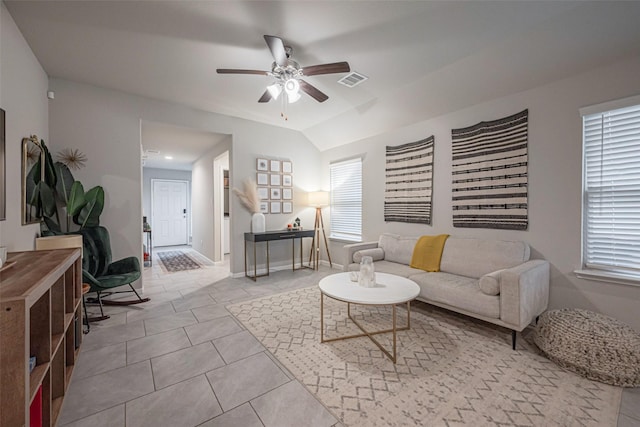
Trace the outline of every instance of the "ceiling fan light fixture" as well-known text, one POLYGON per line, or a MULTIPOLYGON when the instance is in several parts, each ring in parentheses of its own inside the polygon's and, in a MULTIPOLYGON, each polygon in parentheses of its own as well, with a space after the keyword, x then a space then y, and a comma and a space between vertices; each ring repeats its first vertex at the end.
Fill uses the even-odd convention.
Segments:
POLYGON ((294 78, 288 78, 284 83, 284 89, 287 95, 288 101, 289 103, 293 103, 299 100, 301 96, 299 93, 300 85, 298 80, 294 78))
POLYGON ((285 90, 290 97, 294 94, 298 94, 300 86, 298 80, 292 78, 285 81, 284 86, 285 90))
POLYGON ((282 87, 280 83, 275 83, 267 87, 267 89, 274 100, 277 100, 282 91, 282 87))
POLYGON ((302 96, 298 93, 290 93, 292 94, 287 93, 288 102, 290 103, 294 103, 300 99, 301 97, 302 96))

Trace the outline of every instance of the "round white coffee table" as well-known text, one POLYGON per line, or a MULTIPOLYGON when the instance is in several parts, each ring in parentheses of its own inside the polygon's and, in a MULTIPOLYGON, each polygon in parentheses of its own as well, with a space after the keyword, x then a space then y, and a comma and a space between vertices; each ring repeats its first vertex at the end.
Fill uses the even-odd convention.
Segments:
POLYGON ((320 309, 321 313, 321 343, 366 336, 376 345, 396 364, 396 331, 408 330, 410 326, 410 302, 419 295, 420 289, 416 283, 409 279, 403 277, 385 273, 376 273, 376 286, 369 288, 365 288, 350 280, 350 273, 346 272, 330 275, 320 280, 319 285, 321 293, 320 309), (347 303, 348 318, 364 333, 353 335, 324 339, 324 296, 347 303), (350 304, 369 305, 392 305, 392 328, 378 331, 366 331, 363 326, 352 317, 350 309, 350 304), (393 334, 393 354, 384 348, 373 336, 374 335, 390 332, 393 334), (396 304, 403 304, 407 303, 407 321, 406 326, 398 328, 396 324, 396 304))

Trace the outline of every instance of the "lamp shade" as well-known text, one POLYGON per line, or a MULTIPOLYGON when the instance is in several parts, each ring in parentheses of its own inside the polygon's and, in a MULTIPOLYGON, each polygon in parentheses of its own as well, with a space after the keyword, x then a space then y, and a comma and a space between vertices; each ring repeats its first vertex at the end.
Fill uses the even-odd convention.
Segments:
POLYGON ((309 206, 318 207, 329 206, 329 192, 325 191, 318 191, 316 192, 312 192, 308 193, 308 202, 309 206))
POLYGON ((282 86, 277 83, 275 83, 267 87, 267 89, 274 100, 277 100, 279 96, 282 91, 282 86))

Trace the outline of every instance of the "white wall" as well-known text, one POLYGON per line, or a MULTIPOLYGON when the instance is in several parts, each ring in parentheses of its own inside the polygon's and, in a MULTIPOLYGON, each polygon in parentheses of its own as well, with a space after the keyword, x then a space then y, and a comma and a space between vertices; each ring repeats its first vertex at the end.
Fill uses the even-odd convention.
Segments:
POLYGON ((0 245, 5 246, 11 251, 34 250, 34 239, 39 232, 39 224, 22 226, 21 217, 21 139, 35 134, 46 142, 50 148, 55 148, 56 144, 51 144, 48 138, 48 106, 46 94, 48 86, 48 77, 15 24, 4 4, 0 2, 0 107, 6 111, 6 221, 0 221, 0 245))
POLYGON ((200 158, 193 164, 192 175, 192 199, 193 221, 193 238, 192 247, 196 250, 204 255, 211 260, 215 260, 214 236, 216 232, 215 222, 216 218, 214 211, 214 196, 215 192, 213 172, 214 159, 220 155, 232 149, 232 138, 229 137, 216 145, 213 149, 200 158))
MULTIPOLYGON (((246 122, 234 135, 233 154, 230 167, 231 178, 230 187, 241 189, 243 180, 247 177, 256 180, 256 158, 291 159, 293 166, 293 212, 289 214, 266 214, 266 230, 283 229, 297 217, 301 218, 301 225, 306 228, 313 228, 315 209, 306 206, 306 193, 320 189, 321 185, 320 152, 302 134, 292 132, 282 128, 271 128, 269 133, 262 131, 263 125, 256 122, 246 122), (247 144, 236 144, 238 138, 252 142, 247 144)), ((244 272, 244 232, 250 231, 251 214, 242 207, 237 196, 230 194, 230 198, 232 273, 244 272)), ((291 264, 291 246, 288 241, 270 243, 271 268, 281 266, 288 268, 291 264)), ((310 239, 305 239, 305 255, 310 249, 310 239)), ((258 256, 259 264, 264 259, 258 256)))
POLYGON ((187 205, 189 206, 187 218, 188 236, 191 237, 191 222, 192 214, 190 205, 191 201, 191 171, 164 169, 143 167, 142 209, 142 215, 147 216, 147 220, 151 225, 151 202, 152 198, 151 194, 153 190, 152 187, 152 179, 159 179, 188 181, 188 186, 187 205))
MULTIPOLYGON (((532 248, 532 257, 548 259, 551 264, 550 308, 577 307, 595 310, 616 317, 640 331, 640 317, 637 310, 640 299, 640 287, 636 287, 576 279, 572 272, 581 267, 581 232, 582 152, 580 107, 640 94, 640 57, 619 63, 534 89, 508 96, 337 148, 322 153, 324 184, 328 188, 328 162, 358 154, 364 154, 363 171, 363 229, 365 241, 376 240, 383 231, 414 235, 448 233, 454 235, 528 241, 532 248), (529 108, 529 227, 527 231, 519 231, 453 228, 451 200, 451 129, 469 126, 481 121, 495 119, 521 111, 529 108), (390 222, 385 224, 383 214, 385 145, 396 145, 421 139, 435 134, 435 152, 433 210, 432 226, 390 222)), ((331 251, 342 263, 343 243, 331 242, 331 251)))
MULTIPOLYGON (((104 187, 106 195, 105 209, 100 221, 111 231, 114 259, 132 255, 142 256, 142 175, 140 163, 140 120, 146 120, 223 134, 232 135, 231 183, 238 183, 247 177, 255 177, 256 156, 291 158, 294 164, 294 183, 298 189, 316 189, 319 175, 319 151, 299 132, 198 110, 180 105, 127 94, 107 89, 60 79, 50 79, 50 88, 56 92, 56 99, 50 103, 50 136, 55 146, 77 148, 88 156, 87 166, 75 175, 87 188, 98 184, 104 187)), ((231 270, 235 274, 245 270, 242 255, 243 233, 249 230, 250 214, 240 207, 237 197, 232 197, 231 270)), ((293 215, 275 215, 268 219, 267 227, 282 227, 299 215, 305 225, 312 226, 313 211, 298 204, 293 215)), ((276 248, 272 253, 272 261, 290 260, 289 252, 276 248)), ((193 235, 195 240, 196 227, 194 223, 193 235)), ((194 171, 192 182, 196 179, 194 171)))

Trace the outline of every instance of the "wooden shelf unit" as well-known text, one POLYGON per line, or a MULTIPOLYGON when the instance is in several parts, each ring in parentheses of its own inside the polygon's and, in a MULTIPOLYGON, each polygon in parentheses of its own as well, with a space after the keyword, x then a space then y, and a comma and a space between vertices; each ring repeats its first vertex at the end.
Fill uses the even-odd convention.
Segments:
POLYGON ((82 338, 82 327, 77 325, 82 320, 81 304, 82 271, 80 248, 9 253, 8 259, 17 263, 0 274, 0 426, 30 426, 29 409, 39 387, 42 386, 42 426, 55 426, 79 351, 82 338), (37 356, 36 367, 29 373, 29 356, 37 356))

